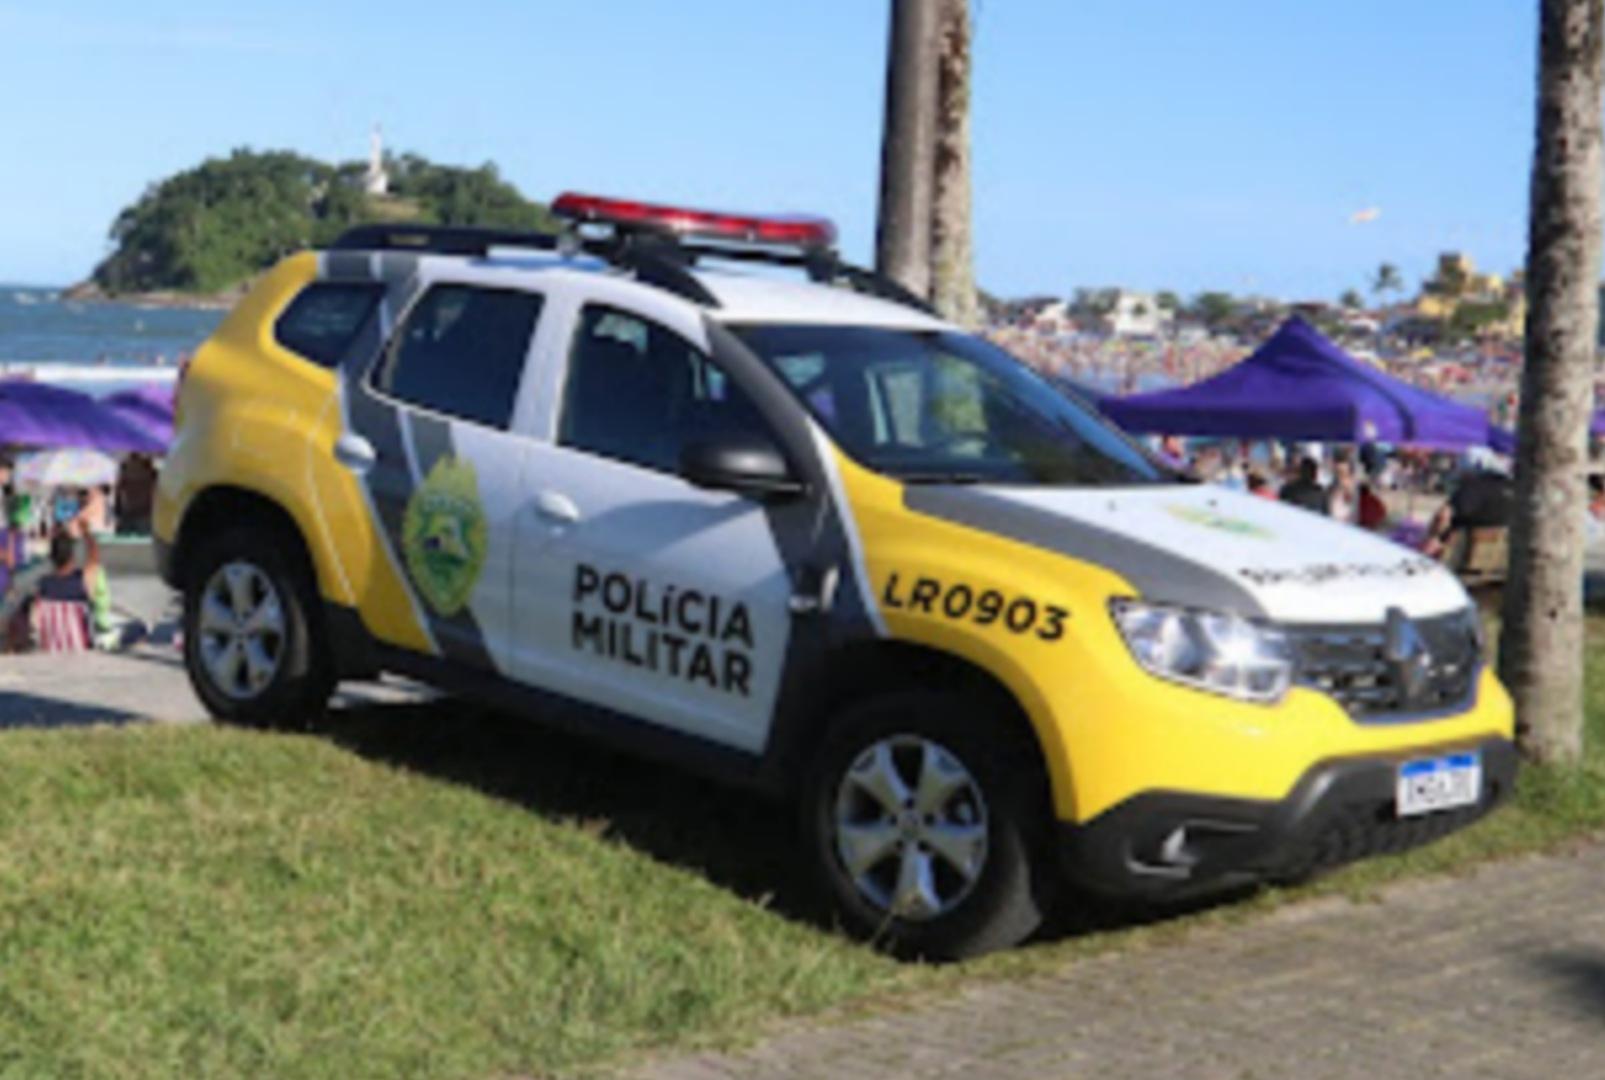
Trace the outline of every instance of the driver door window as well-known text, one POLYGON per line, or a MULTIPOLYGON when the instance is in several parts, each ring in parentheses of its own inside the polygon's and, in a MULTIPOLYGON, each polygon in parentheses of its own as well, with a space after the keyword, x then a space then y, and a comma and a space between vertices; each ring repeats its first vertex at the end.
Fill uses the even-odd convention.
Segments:
POLYGON ((683 448, 694 442, 737 432, 765 433, 766 425, 746 394, 702 352, 672 331, 635 315, 599 305, 588 305, 582 310, 570 355, 559 430, 560 445, 653 470, 677 474, 683 448))

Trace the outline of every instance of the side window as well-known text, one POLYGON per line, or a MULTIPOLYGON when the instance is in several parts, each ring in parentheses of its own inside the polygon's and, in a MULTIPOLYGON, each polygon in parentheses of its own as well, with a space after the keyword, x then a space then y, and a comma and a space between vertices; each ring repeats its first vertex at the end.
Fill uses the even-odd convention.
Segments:
POLYGON ((508 428, 543 298, 527 292, 460 285, 436 285, 411 310, 374 381, 377 390, 397 399, 440 413, 500 429, 508 428))
POLYGON ((323 281, 313 283, 300 292, 277 320, 274 330, 277 342, 293 352, 325 367, 335 367, 353 343, 383 295, 384 287, 377 283, 323 281))
POLYGON ((767 426, 749 398, 704 353, 670 330, 634 315, 595 304, 584 307, 570 352, 559 431, 561 445, 664 472, 677 473, 683 448, 692 442, 725 433, 747 431, 767 433, 767 426))

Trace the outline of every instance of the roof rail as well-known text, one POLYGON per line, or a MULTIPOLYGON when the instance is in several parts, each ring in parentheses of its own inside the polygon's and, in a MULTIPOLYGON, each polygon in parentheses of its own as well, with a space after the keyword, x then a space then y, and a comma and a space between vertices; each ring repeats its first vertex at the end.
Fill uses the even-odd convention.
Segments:
POLYGON ((634 271, 638 281, 664 288, 698 304, 708 307, 720 307, 717 297, 689 271, 694 261, 685 250, 671 238, 656 232, 623 232, 609 240, 593 242, 612 263, 634 271))
POLYGON ((914 308, 928 314, 936 314, 934 307, 926 300, 885 275, 844 261, 833 251, 784 252, 772 249, 732 247, 706 244, 681 244, 680 248, 689 257, 692 264, 700 257, 795 267, 803 270, 812 282, 824 285, 843 286, 860 293, 914 308))
POLYGON ((448 255, 483 256, 492 248, 520 248, 549 251, 558 249, 559 238, 552 234, 528 231, 489 228, 396 223, 358 225, 341 234, 327 249, 338 251, 354 250, 375 251, 395 250, 448 255))
MULTIPOLYGON (((554 251, 563 249, 561 237, 540 232, 471 227, 397 224, 369 224, 353 227, 338 237, 328 249, 334 251, 395 251, 462 256, 483 257, 496 248, 554 251)), ((573 247, 635 273, 638 281, 664 289, 703 306, 718 307, 717 298, 688 271, 688 260, 681 256, 672 239, 656 233, 649 234, 626 231, 605 239, 574 237, 573 247)))
MULTIPOLYGON (((681 241, 658 230, 625 228, 603 238, 575 236, 571 242, 581 251, 635 273, 640 282, 657 286, 703 306, 718 307, 717 297, 689 271, 703 258, 794 267, 803 270, 814 283, 837 286, 934 314, 931 304, 883 274, 847 263, 831 250, 786 251, 769 248, 681 241)), ((333 251, 395 251, 462 256, 483 257, 496 247, 555 252, 563 248, 563 239, 547 232, 397 223, 358 225, 342 233, 327 249, 333 251)))

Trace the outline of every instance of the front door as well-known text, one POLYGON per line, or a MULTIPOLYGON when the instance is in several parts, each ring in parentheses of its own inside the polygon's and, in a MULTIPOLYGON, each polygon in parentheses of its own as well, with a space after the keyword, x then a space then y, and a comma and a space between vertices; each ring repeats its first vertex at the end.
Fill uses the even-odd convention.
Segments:
POLYGON ((687 338, 625 308, 591 304, 579 309, 557 408, 556 441, 529 444, 523 476, 526 512, 517 522, 522 556, 514 568, 518 678, 735 748, 758 752, 765 743, 791 633, 791 581, 763 504, 736 495, 698 489, 679 477, 680 450, 690 440, 764 424, 744 393, 687 338))

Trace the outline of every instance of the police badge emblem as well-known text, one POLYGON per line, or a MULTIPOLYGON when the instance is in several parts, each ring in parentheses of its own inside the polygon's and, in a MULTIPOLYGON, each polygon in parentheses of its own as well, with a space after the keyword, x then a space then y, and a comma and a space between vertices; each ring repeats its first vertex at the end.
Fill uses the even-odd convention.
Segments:
POLYGON ((484 564, 488 540, 487 525, 479 497, 476 474, 472 464, 449 455, 437 461, 422 484, 408 502, 403 520, 402 545, 410 578, 429 607, 441 616, 453 616, 465 607, 484 564))

